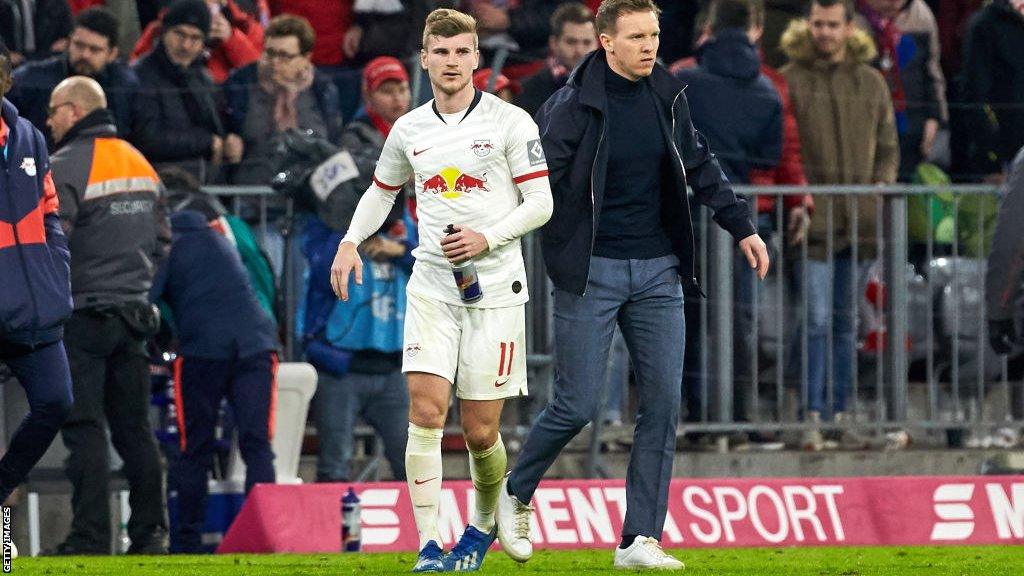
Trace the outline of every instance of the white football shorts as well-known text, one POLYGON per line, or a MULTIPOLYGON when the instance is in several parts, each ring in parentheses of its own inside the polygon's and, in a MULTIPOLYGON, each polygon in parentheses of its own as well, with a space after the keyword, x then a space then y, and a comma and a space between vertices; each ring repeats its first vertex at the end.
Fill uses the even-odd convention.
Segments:
POLYGON ((472 308, 449 304, 408 292, 404 331, 403 373, 422 372, 438 375, 455 384, 457 397, 466 400, 491 400, 527 395, 526 351, 525 346, 525 305, 496 308, 472 308))

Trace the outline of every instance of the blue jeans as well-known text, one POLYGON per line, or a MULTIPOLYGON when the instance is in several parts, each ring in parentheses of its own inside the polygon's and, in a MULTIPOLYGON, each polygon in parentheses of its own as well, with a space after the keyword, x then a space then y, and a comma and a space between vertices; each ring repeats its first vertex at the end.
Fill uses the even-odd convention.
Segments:
POLYGON ((359 416, 372 427, 383 440, 385 456, 389 463, 395 480, 405 480, 405 453, 407 438, 409 399, 408 388, 401 372, 397 370, 386 374, 349 373, 340 377, 321 371, 318 378, 318 388, 314 398, 320 447, 317 469, 317 481, 351 481, 350 463, 355 445, 354 427, 359 416))
POLYGON ((592 257, 588 286, 583 296, 556 289, 554 295, 555 340, 556 344, 554 398, 536 419, 508 481, 512 492, 522 502, 529 502, 540 480, 565 445, 590 421, 599 416, 608 356, 617 322, 623 334, 636 374, 639 402, 634 438, 626 480, 627 509, 622 534, 661 537, 664 526, 681 399, 684 341, 683 292, 674 255, 644 260, 620 260, 592 257))
POLYGON ((807 368, 808 388, 807 409, 828 416, 826 380, 828 356, 828 325, 830 315, 832 323, 832 339, 831 362, 833 367, 832 414, 845 411, 848 397, 852 386, 857 306, 852 297, 852 288, 858 277, 859 268, 849 255, 838 254, 833 258, 834 267, 831 271, 826 261, 808 260, 806 264, 807 284, 804 288, 808 307, 808 364, 807 368), (830 294, 832 299, 831 309, 829 303, 830 294))

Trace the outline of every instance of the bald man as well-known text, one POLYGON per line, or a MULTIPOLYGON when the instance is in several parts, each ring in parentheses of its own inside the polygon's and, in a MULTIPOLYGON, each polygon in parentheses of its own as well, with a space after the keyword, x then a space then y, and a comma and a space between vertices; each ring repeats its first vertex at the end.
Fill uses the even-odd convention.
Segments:
POLYGON ((50 162, 60 202, 60 221, 70 243, 73 313, 66 327, 65 338, 75 399, 71 414, 61 431, 70 453, 66 471, 73 485, 73 520, 70 535, 56 552, 63 554, 108 554, 111 540, 108 495, 110 468, 105 425, 109 425, 111 441, 123 460, 130 491, 131 518, 128 527, 132 553, 164 553, 168 548, 162 473, 157 447, 148 417, 149 367, 144 343, 159 323, 148 302, 148 292, 159 263, 168 253, 171 236, 162 198, 162 186, 153 168, 133 146, 117 137, 113 115, 107 110, 105 93, 94 79, 76 75, 60 82, 49 97, 48 120, 57 148, 50 162))

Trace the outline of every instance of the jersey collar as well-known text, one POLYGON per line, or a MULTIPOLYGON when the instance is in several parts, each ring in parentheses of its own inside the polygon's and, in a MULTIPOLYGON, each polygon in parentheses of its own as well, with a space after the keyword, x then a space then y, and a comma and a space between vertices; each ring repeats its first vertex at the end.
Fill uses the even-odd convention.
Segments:
MULTIPOLYGON (((475 95, 470 105, 459 122, 460 124, 474 110, 481 100, 482 96, 482 91, 475 89, 475 95)), ((436 106, 436 100, 432 100, 431 103, 432 109, 434 113, 443 123, 447 124, 436 106)))

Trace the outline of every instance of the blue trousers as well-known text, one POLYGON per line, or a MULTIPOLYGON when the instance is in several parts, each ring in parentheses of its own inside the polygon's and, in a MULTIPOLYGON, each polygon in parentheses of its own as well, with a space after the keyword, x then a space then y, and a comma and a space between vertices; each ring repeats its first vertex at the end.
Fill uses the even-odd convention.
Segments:
POLYGON ((318 376, 318 387, 314 401, 320 445, 320 452, 317 465, 317 481, 351 481, 350 463, 355 443, 354 429, 357 418, 361 418, 372 427, 383 440, 385 456, 389 463, 395 480, 405 480, 405 453, 407 441, 409 394, 403 374, 397 369, 389 374, 374 374, 351 373, 338 377, 321 370, 318 376))
POLYGON ((620 260, 592 257, 588 286, 583 296, 556 289, 554 306, 556 355, 554 397, 534 423, 508 482, 512 492, 522 502, 529 502, 542 476, 568 442, 590 421, 599 416, 607 360, 616 322, 622 331, 635 371, 639 402, 634 438, 626 480, 627 508, 622 535, 661 537, 666 516, 669 484, 672 470, 680 405, 685 331, 682 288, 678 275, 678 262, 674 255, 644 260, 620 260))
POLYGON ((29 405, 29 412, 11 438, 6 452, 0 462, 0 504, 4 501, 23 480, 49 447, 69 414, 73 405, 71 380, 66 353, 62 341, 57 341, 34 349, 0 342, 0 362, 5 363, 25 390, 29 405))
POLYGON ((227 398, 235 417, 240 453, 246 465, 246 493, 255 483, 275 483, 271 443, 273 431, 272 408, 275 392, 276 353, 264 352, 249 357, 224 360, 179 357, 174 367, 176 400, 182 451, 180 458, 171 464, 168 475, 168 491, 176 490, 178 497, 178 523, 171 542, 175 551, 194 553, 201 551, 201 539, 206 513, 208 490, 208 475, 215 451, 215 431, 222 399, 227 398))

